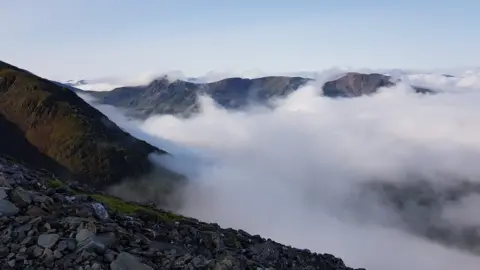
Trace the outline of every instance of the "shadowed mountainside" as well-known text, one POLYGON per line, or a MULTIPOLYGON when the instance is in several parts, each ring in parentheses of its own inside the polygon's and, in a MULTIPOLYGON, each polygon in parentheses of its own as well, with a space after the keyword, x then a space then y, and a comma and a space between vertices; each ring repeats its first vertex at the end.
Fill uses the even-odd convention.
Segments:
POLYGON ((152 153, 164 154, 165 152, 154 147, 143 141, 137 139, 125 132, 101 113, 76 95, 67 89, 31 73, 0 61, 0 135, 2 139, 0 143, 0 149, 16 158, 47 169, 76 180, 93 183, 97 186, 109 185, 127 177, 133 177, 150 171, 154 168, 147 156, 152 153))
MULTIPOLYGON (((107 92, 85 91, 74 89, 75 92, 87 93, 96 98, 99 103, 125 108, 133 109, 135 115, 142 118, 157 114, 169 114, 189 116, 199 110, 198 94, 203 94, 212 97, 215 102, 226 109, 241 109, 251 104, 259 104, 268 105, 268 102, 275 98, 285 97, 313 80, 308 78, 294 77, 271 76, 252 79, 240 78, 228 78, 220 81, 209 83, 193 83, 180 80, 170 81, 165 77, 152 81, 149 85, 117 88, 107 92)), ((374 93, 381 87, 389 87, 395 85, 389 76, 374 73, 370 74, 348 73, 342 77, 324 84, 323 89, 323 94, 328 97, 336 98, 341 97, 355 97, 374 93)), ((431 90, 413 86, 414 90, 418 93, 434 93, 431 90)))

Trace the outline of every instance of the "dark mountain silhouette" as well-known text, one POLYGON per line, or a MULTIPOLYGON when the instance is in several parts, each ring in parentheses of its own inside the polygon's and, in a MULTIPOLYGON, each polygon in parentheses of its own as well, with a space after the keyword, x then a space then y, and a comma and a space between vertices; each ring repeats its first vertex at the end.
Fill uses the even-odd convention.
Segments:
POLYGON ((0 61, 0 138, 0 151, 22 161, 51 170, 75 180, 90 182, 98 186, 102 186, 118 182, 122 179, 139 175, 150 171, 153 167, 148 158, 151 153, 165 154, 165 152, 131 136, 120 128, 97 110, 66 88, 39 77, 29 72, 0 61))
MULTIPOLYGON (((198 111, 198 94, 205 94, 211 97, 221 106, 228 109, 241 109, 251 104, 259 103, 264 105, 275 98, 285 97, 313 80, 301 77, 272 76, 252 79, 240 78, 228 78, 220 81, 209 83, 196 83, 179 80, 170 81, 165 77, 153 81, 149 84, 144 86, 122 87, 106 92, 82 91, 77 89, 76 92, 85 92, 98 99, 98 103, 133 109, 136 115, 142 117, 147 117, 154 114, 173 114, 187 116, 198 111)), ((381 87, 387 87, 395 85, 390 76, 374 73, 370 74, 348 73, 342 77, 324 84, 323 89, 323 94, 328 97, 336 98, 341 97, 356 97, 374 93, 381 87)), ((418 93, 433 93, 431 90, 413 86, 414 90, 418 93)))

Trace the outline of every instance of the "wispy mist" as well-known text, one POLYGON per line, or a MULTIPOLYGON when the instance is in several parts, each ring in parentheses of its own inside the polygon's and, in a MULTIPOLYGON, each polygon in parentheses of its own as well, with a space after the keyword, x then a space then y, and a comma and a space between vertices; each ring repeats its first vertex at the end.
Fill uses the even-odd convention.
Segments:
MULTIPOLYGON (((137 136, 171 152, 174 157, 157 159, 189 177, 189 184, 177 193, 184 201, 180 213, 227 227, 239 228, 287 244, 321 253, 330 253, 343 258, 348 265, 376 270, 424 269, 429 270, 478 269, 480 258, 473 253, 424 237, 412 230, 409 222, 423 224, 430 222, 420 210, 410 211, 408 219, 384 202, 382 195, 369 187, 373 183, 390 184, 397 187, 422 180, 439 190, 458 185, 460 180, 479 181, 480 168, 477 164, 480 159, 480 94, 475 83, 461 83, 462 77, 434 81, 431 76, 408 76, 417 83, 442 90, 438 95, 416 95, 408 85, 400 83, 397 87, 381 90, 377 95, 348 99, 329 99, 318 95, 321 82, 305 87, 283 100, 278 100, 276 109, 252 108, 243 112, 231 112, 218 107, 206 97, 202 98, 202 112, 193 118, 182 119, 171 116, 154 116, 143 122, 132 121, 122 116, 119 110, 104 106, 97 106, 117 123, 137 136)), ((439 218, 455 228, 480 225, 476 207, 479 196, 472 195, 457 202, 443 202, 447 205, 440 209, 439 218)))

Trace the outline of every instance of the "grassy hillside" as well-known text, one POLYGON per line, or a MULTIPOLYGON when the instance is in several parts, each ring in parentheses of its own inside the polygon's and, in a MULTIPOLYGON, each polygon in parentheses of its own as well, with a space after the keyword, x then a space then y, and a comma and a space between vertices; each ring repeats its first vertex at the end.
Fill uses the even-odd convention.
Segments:
POLYGON ((10 153, 23 160, 28 159, 46 166, 55 167, 55 171, 62 173, 79 180, 88 181, 100 186, 116 182, 123 178, 149 172, 152 166, 147 157, 151 153, 166 153, 138 139, 125 132, 96 109, 92 107, 71 91, 65 88, 6 63, 0 61, 0 117, 3 127, 0 131, 0 149, 10 149, 10 153), (36 158, 31 157, 37 152, 36 158), (12 150, 17 148, 18 152, 12 150))

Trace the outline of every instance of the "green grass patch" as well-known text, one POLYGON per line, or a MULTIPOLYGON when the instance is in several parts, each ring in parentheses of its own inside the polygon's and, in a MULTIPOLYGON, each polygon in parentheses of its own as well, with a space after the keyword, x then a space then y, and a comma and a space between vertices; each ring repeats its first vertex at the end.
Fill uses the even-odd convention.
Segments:
MULTIPOLYGON (((103 204, 109 209, 126 215, 131 214, 140 214, 148 216, 154 220, 159 221, 176 221, 184 219, 183 217, 169 212, 157 210, 149 207, 144 206, 131 202, 125 201, 119 198, 108 195, 96 194, 81 192, 77 190, 72 190, 74 194, 79 195, 86 195, 103 204)), ((66 187, 65 183, 60 180, 53 178, 46 180, 46 185, 50 188, 57 188, 66 187)))
POLYGON ((61 181, 57 179, 48 179, 46 183, 47 187, 52 188, 60 188, 65 186, 65 184, 61 181))
POLYGON ((91 197, 97 201, 102 203, 110 209, 118 212, 124 214, 141 214, 149 216, 153 218, 158 221, 174 221, 183 219, 183 217, 167 212, 157 210, 130 202, 128 202, 118 198, 106 195, 94 194, 87 194, 91 197))

